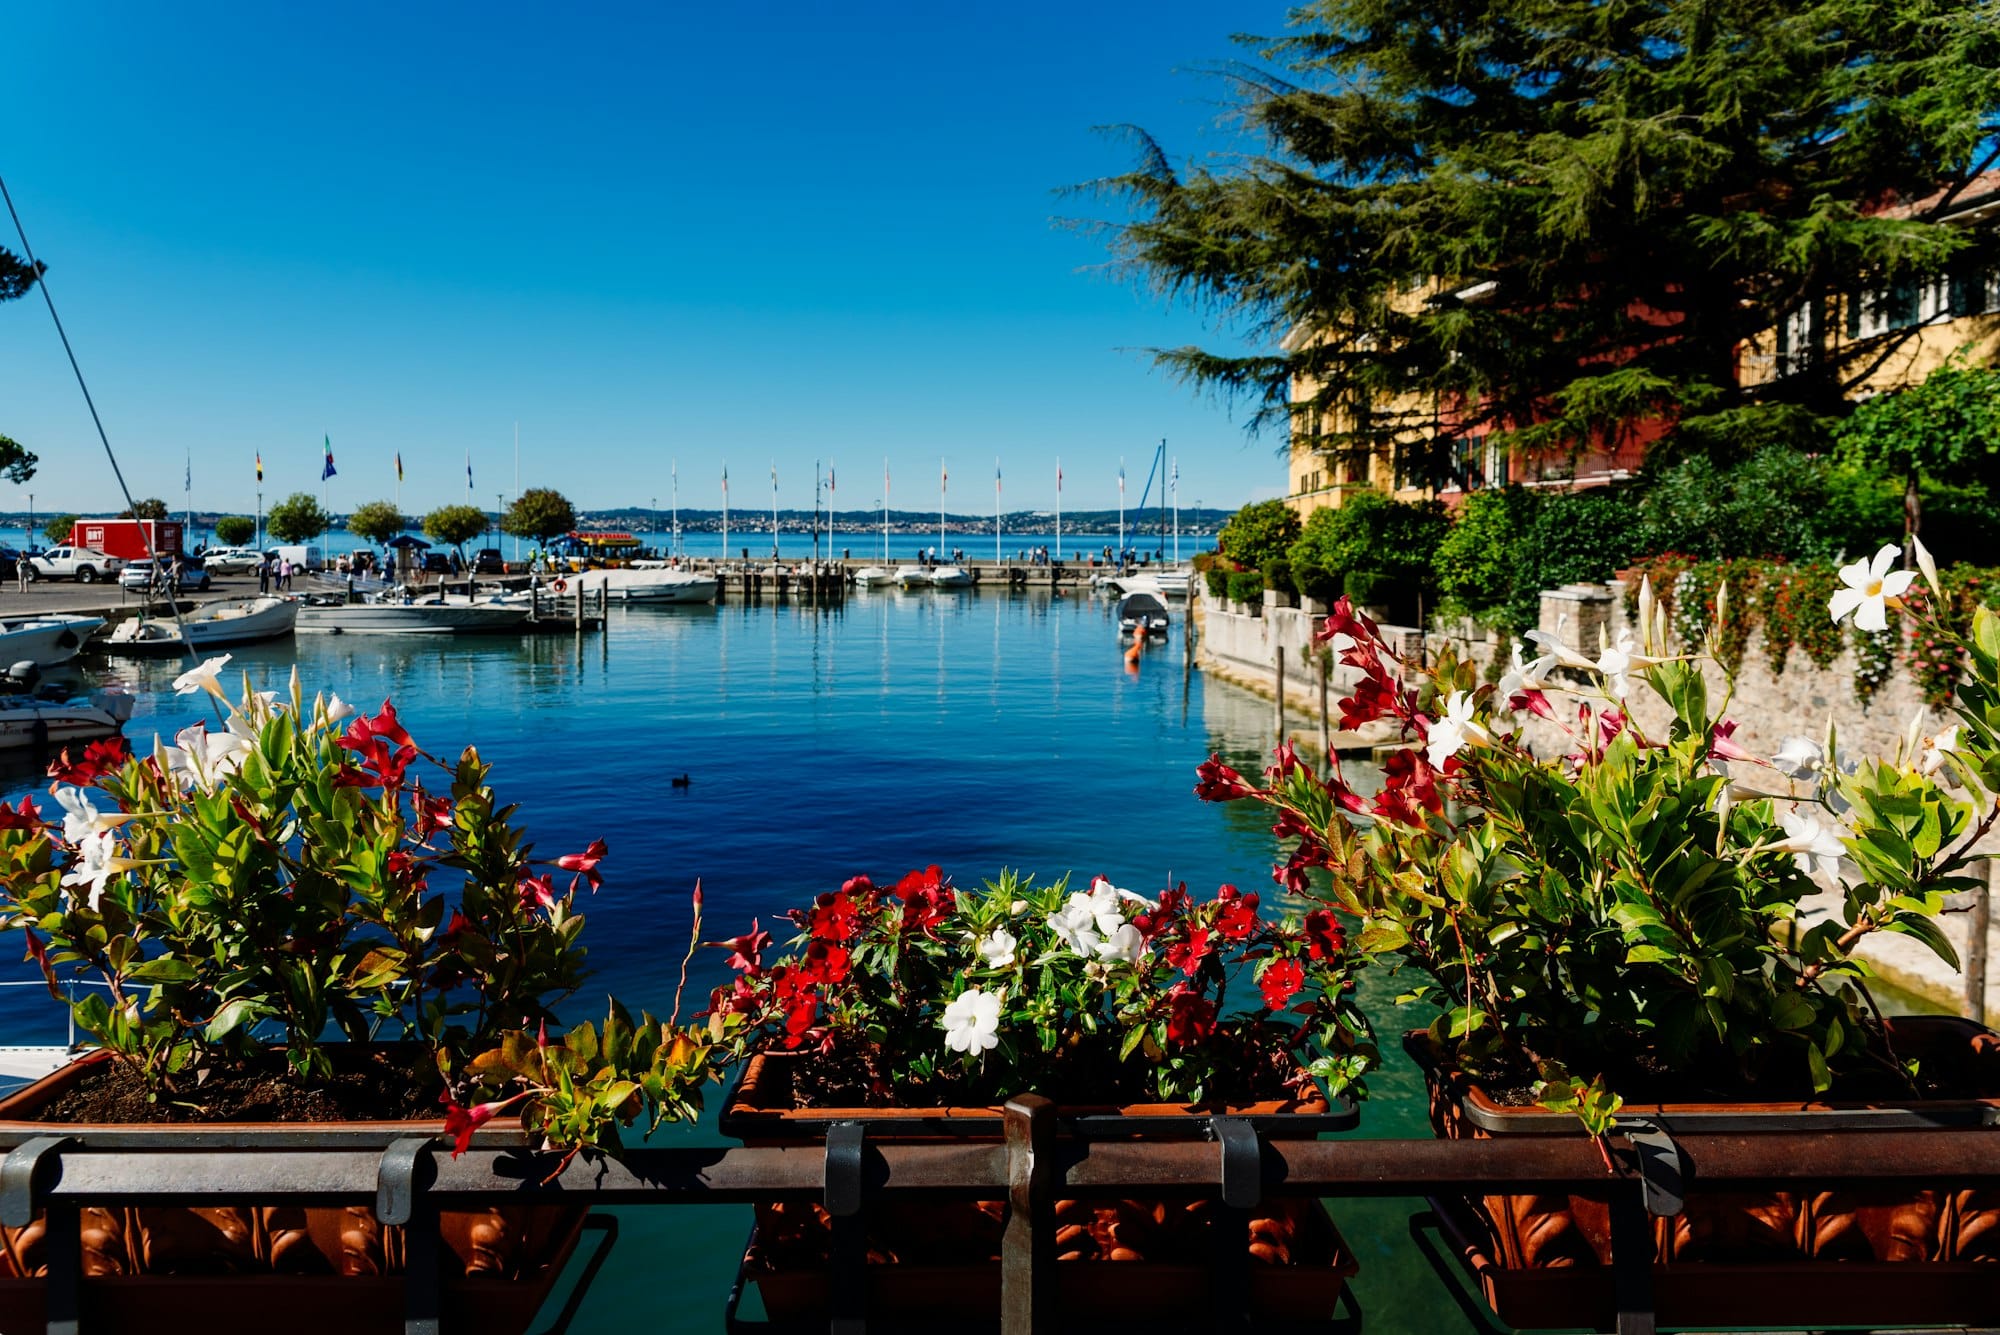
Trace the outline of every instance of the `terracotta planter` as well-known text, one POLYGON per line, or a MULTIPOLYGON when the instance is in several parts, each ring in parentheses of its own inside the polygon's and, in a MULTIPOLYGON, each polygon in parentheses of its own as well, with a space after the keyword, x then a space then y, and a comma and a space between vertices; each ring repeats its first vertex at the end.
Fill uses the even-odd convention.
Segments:
MULTIPOLYGON (((88 1207, 81 1212, 85 1311, 97 1329, 269 1333, 279 1312, 286 1335, 399 1328, 403 1309, 404 1229, 380 1224, 371 1206, 88 1207)), ((512 1335, 526 1330, 576 1246, 588 1210, 569 1206, 505 1206, 441 1212, 444 1317, 448 1328, 512 1335)), ((442 1120, 310 1124, 226 1123, 132 1126, 35 1121, 37 1111, 111 1058, 94 1052, 0 1101, 0 1146, 59 1131, 89 1142, 93 1134, 143 1135, 147 1147, 124 1152, 170 1154, 203 1143, 255 1143, 259 1137, 282 1138, 295 1148, 302 1133, 323 1129, 349 1147, 374 1135, 382 1148, 409 1135, 444 1136, 442 1120)), ((40 1328, 43 1308, 44 1226, 40 1218, 25 1228, 0 1228, 0 1331, 40 1328)), ((474 1137, 480 1145, 528 1145, 518 1119, 497 1119, 474 1137)))
MULTIPOLYGON (((1691 1193, 1681 1215, 1653 1220, 1655 1293, 1662 1326, 2000 1324, 2000 1192, 1939 1183, 1931 1188, 1757 1193, 1691 1193)), ((1615 1320, 1608 1193, 1452 1197, 1432 1202, 1445 1236, 1499 1320, 1515 1328, 1605 1328, 1615 1320)), ((1927 1070, 1955 1070, 1975 1097, 1882 1104, 1627 1104, 1627 1112, 1652 1119, 1667 1130, 1737 1132, 1753 1143, 1759 1130, 1854 1132, 1869 1125, 1924 1128, 1939 1137, 2000 1120, 2000 1036, 1956 1017, 1915 1017, 1890 1021, 1899 1054, 1920 1056, 1927 1070)), ((1433 1046, 1426 1031, 1412 1031, 1404 1046, 1426 1071, 1433 1128, 1444 1139, 1482 1139, 1518 1135, 1582 1135, 1572 1116, 1498 1103, 1433 1046)))
MULTIPOLYGON (((1212 1246, 1209 1235, 1218 1204, 1209 1201, 1065 1200, 1054 1205, 1061 1311, 1083 1324, 1182 1317, 1210 1302, 1212 1246)), ((989 1318, 998 1310, 1000 1241, 1005 1212, 1000 1201, 878 1205, 868 1214, 868 1311, 886 1317, 989 1318)), ((994 1140, 1002 1137, 1003 1113, 999 1106, 794 1108, 791 1083, 798 1057, 768 1052, 751 1058, 725 1102, 721 1130, 752 1144, 819 1144, 836 1123, 862 1123, 870 1140, 994 1140)), ((1358 1264, 1319 1202, 1287 1198, 1267 1203, 1249 1221, 1248 1305, 1253 1316, 1265 1319, 1326 1319, 1358 1264)), ((817 1204, 760 1204, 741 1280, 757 1290, 770 1317, 783 1321, 824 1319, 828 1300, 829 1219, 817 1204)), ((1176 1103, 1061 1108, 1060 1134, 1131 1138, 1202 1138, 1211 1115, 1243 1116, 1270 1138, 1313 1138, 1322 1130, 1347 1129, 1359 1119, 1350 1103, 1333 1106, 1315 1095, 1206 1110, 1176 1103)))

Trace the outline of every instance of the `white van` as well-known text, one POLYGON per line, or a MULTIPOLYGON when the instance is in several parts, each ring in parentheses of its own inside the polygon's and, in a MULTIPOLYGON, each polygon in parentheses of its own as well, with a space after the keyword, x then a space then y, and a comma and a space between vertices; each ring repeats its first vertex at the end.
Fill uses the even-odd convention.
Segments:
POLYGON ((310 573, 323 570, 325 566, 323 549, 316 545, 296 544, 283 544, 267 547, 265 554, 272 558, 289 560, 295 568, 302 568, 310 573))

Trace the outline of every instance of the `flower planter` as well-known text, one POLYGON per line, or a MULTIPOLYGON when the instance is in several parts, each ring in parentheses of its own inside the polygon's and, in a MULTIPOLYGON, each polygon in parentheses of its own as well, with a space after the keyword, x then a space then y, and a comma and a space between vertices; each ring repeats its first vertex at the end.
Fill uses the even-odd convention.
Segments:
MULTIPOLYGON (((1681 1215, 1654 1220, 1656 1313, 1663 1326, 2000 1324, 2000 1192, 1938 1184, 1935 1188, 1745 1193, 1692 1192, 1681 1215)), ((1607 1193, 1490 1196, 1432 1201, 1446 1239, 1500 1321, 1515 1328, 1605 1328, 1615 1319, 1607 1193)), ((1758 1130, 1866 1134, 1864 1127, 1923 1128, 1940 1137, 2000 1120, 2000 1036, 1959 1018, 1923 1017, 1890 1021, 1900 1054, 1921 1056, 1926 1069, 1957 1071, 1973 1097, 1861 1105, 1824 1103, 1628 1103, 1626 1111, 1674 1130, 1741 1133, 1753 1144, 1758 1130)), ((1426 1031, 1412 1031, 1404 1046, 1426 1071, 1434 1131, 1450 1140, 1583 1133, 1574 1118, 1542 1109, 1502 1105, 1436 1049, 1426 1031)))
MULTIPOLYGON (((1065 1314, 1084 1324, 1181 1316, 1210 1302, 1213 1202, 1064 1201, 1055 1204, 1059 1302, 1065 1314)), ((998 1201, 876 1206, 869 1214, 867 1297, 870 1313, 888 1317, 989 1317, 999 1309, 1002 1206, 998 1201)), ((821 1143, 834 1124, 860 1123, 875 1140, 999 1140, 1005 1115, 999 1106, 794 1108, 791 1082, 799 1057, 769 1052, 752 1056, 726 1101, 720 1129, 753 1145, 821 1143)), ((1319 1203, 1284 1198, 1259 1208, 1251 1219, 1247 1303, 1251 1317, 1268 1320, 1324 1319, 1330 1317, 1357 1262, 1319 1203)), ((1203 1138, 1211 1115, 1241 1116, 1268 1138, 1306 1138, 1354 1126, 1359 1117, 1350 1101, 1333 1105, 1318 1095, 1216 1109, 1164 1104, 1061 1108, 1058 1134, 1099 1138, 1203 1138)), ((742 1275, 775 1321, 824 1320, 828 1305, 829 1220, 818 1205, 760 1204, 742 1275)))
MULTIPOLYGON (((399 1328, 403 1311, 404 1229, 380 1224, 371 1205, 214 1207, 83 1208, 83 1302, 92 1329, 267 1333, 279 1312, 287 1335, 399 1328)), ((442 1304, 447 1328, 512 1335, 526 1330, 576 1246, 588 1210, 569 1206, 507 1206, 441 1212, 442 1304)), ((59 1132, 82 1139, 115 1134, 129 1155, 171 1154, 201 1145, 271 1143, 273 1153, 322 1131, 345 1148, 383 1148, 408 1136, 444 1136, 443 1121, 93 1125, 34 1120, 39 1110, 111 1058, 95 1052, 0 1100, 0 1147, 59 1132)), ((40 1329, 44 1302, 45 1242, 40 1218, 25 1228, 0 1228, 0 1331, 40 1329)), ((528 1146, 518 1119, 497 1119, 475 1134, 475 1144, 528 1146)))

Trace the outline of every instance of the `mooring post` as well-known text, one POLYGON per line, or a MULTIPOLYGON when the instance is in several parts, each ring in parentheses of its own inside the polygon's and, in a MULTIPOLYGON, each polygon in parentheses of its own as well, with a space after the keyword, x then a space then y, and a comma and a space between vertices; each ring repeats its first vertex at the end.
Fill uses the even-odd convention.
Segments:
POLYGON ((583 633, 583 629, 585 613, 585 593, 582 581, 579 577, 575 587, 575 610, 574 634, 580 639, 583 633))
POLYGON ((1275 732, 1278 740, 1282 741, 1285 736, 1285 646, 1281 643, 1274 646, 1275 696, 1275 732))
POLYGON ((1986 998, 1992 881, 1997 873, 1994 864, 1989 861, 1987 878, 1973 893, 1973 902, 1967 919, 1968 935, 1965 963, 1968 1016, 1977 1023, 1984 1024, 1987 1017, 1986 998))

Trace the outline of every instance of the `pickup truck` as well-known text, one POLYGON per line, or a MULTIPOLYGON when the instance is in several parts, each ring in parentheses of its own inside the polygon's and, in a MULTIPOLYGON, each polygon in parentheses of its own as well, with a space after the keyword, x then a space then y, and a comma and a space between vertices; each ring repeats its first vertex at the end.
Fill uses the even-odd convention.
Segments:
POLYGON ((116 577, 123 565, 122 560, 97 549, 65 545, 51 548, 27 559, 27 576, 30 580, 72 578, 81 583, 93 583, 100 578, 116 577))

